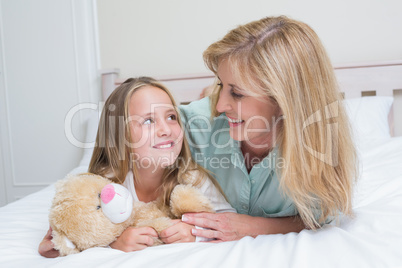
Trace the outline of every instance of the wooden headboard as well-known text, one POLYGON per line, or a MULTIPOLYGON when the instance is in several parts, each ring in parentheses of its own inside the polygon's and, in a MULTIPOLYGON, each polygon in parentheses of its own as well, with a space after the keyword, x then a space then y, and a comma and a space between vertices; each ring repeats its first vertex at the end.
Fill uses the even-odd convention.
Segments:
MULTIPOLYGON (((402 136, 402 60, 397 61, 379 62, 338 65, 334 67, 340 88, 343 93, 345 98, 352 98, 364 96, 394 96, 395 100, 390 116, 394 131, 395 136, 402 136)), ((201 74, 192 74, 158 77, 154 77, 160 81, 169 88, 178 104, 184 104, 190 102, 199 98, 204 88, 212 85, 216 77, 211 73, 205 73, 201 74)), ((118 77, 119 73, 119 69, 106 69, 101 71, 102 81, 102 94, 104 101, 113 90, 125 80, 118 77)))
MULTIPOLYGON (((178 104, 183 104, 188 103, 199 98, 201 93, 203 89, 213 84, 215 77, 213 73, 201 73, 199 74, 186 74, 182 75, 160 76, 152 76, 156 79, 160 81, 170 90, 178 104)), ((119 69, 106 69, 101 71, 102 83, 102 94, 103 100, 106 100, 110 93, 125 80, 118 77, 119 73, 119 69)))

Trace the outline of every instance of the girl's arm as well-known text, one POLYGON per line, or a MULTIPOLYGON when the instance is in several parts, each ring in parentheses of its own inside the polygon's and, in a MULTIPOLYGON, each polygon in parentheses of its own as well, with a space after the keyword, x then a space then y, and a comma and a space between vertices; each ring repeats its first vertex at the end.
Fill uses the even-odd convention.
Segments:
POLYGON ((54 245, 51 240, 52 240, 52 229, 50 226, 49 229, 47 233, 39 245, 38 250, 39 254, 44 257, 50 258, 54 258, 59 256, 60 254, 58 250, 54 249, 54 245))
POLYGON ((217 214, 211 213, 191 213, 183 215, 182 221, 191 224, 208 229, 193 229, 192 234, 194 235, 217 240, 218 241, 229 241, 238 240, 246 236, 250 236, 254 237, 265 234, 284 234, 292 232, 299 232, 306 228, 299 216, 276 218, 271 218, 255 217, 247 215, 234 213, 221 213, 217 214))
POLYGON ((166 244, 176 243, 191 242, 195 242, 196 240, 196 236, 192 234, 192 229, 196 227, 195 226, 190 224, 185 223, 180 220, 177 219, 172 221, 174 224, 168 228, 167 228, 160 233, 160 239, 166 244))
POLYGON ((128 227, 114 242, 110 244, 111 248, 120 250, 126 252, 136 251, 141 250, 153 245, 154 241, 152 237, 157 238, 158 236, 157 232, 153 228, 149 227, 142 227, 138 228, 128 227))
MULTIPOLYGON (((199 230, 202 226, 189 224, 179 220, 174 220, 175 224, 168 228, 164 230, 160 233, 160 237, 163 242, 167 244, 174 243, 184 242, 205 241, 209 241, 206 239, 201 235, 197 235, 191 232, 195 229, 199 230)), ((206 176, 201 185, 198 186, 200 191, 210 200, 213 208, 217 213, 228 212, 236 212, 236 210, 228 203, 224 197, 220 192, 214 185, 206 176)), ((199 172, 194 175, 199 176, 199 172)))
MULTIPOLYGON (((111 248, 118 249, 127 252, 135 251, 140 250, 153 245, 154 241, 152 238, 153 237, 157 238, 158 236, 156 232, 153 228, 149 227, 133 228, 129 227, 112 243, 110 245, 111 248)), ((39 254, 44 257, 50 258, 54 258, 60 255, 58 250, 54 249, 54 245, 51 240, 52 240, 52 230, 50 227, 47 233, 39 245, 38 250, 39 254)))

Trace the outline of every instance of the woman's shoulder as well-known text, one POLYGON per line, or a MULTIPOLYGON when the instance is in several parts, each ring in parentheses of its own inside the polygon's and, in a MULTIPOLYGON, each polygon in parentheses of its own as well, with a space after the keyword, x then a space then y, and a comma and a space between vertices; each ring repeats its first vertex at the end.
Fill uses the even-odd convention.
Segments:
POLYGON ((205 98, 198 100, 194 101, 187 105, 180 105, 179 108, 181 115, 183 118, 183 120, 187 121, 191 119, 196 116, 198 121, 199 119, 204 120, 205 119, 209 121, 211 116, 210 101, 209 97, 205 97, 205 98))

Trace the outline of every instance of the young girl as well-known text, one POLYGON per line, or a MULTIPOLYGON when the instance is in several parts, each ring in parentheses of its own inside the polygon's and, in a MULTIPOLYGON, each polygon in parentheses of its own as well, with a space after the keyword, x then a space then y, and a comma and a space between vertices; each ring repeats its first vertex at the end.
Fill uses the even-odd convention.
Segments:
MULTIPOLYGON (((112 93, 106 102, 101 116, 94 150, 88 171, 108 178, 127 187, 136 201, 150 202, 158 199, 168 206, 171 192, 176 185, 182 182, 189 181, 208 197, 217 212, 235 212, 221 193, 220 188, 209 174, 192 160, 189 146, 184 136, 180 119, 173 97, 165 87, 152 78, 141 77, 135 79, 131 78, 127 80, 112 93)), ((158 235, 155 230, 149 227, 128 228, 122 234, 110 247, 128 252, 143 249, 153 244, 152 236, 157 237, 158 235)), ((166 243, 187 242, 196 241, 196 237, 192 235, 191 230, 195 226, 184 223, 179 220, 173 220, 175 224, 160 233, 160 239, 166 243)), ((39 247, 40 254, 47 257, 54 257, 58 255, 53 249, 51 242, 51 234, 49 231, 39 247)))

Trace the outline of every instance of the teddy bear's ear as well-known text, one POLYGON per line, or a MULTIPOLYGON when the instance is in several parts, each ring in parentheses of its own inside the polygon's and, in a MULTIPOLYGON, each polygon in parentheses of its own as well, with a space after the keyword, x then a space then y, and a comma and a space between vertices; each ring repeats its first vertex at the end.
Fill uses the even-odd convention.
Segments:
POLYGON ((65 179, 58 180, 55 184, 56 191, 57 190, 58 190, 62 189, 64 185, 67 181, 67 178, 63 178, 65 179))
POLYGON ((52 232, 53 239, 52 240, 55 249, 59 250, 60 254, 60 256, 65 256, 71 254, 78 253, 80 252, 71 240, 66 236, 64 234, 54 230, 52 232))
POLYGON ((68 174, 66 177, 57 181, 56 180, 55 187, 56 193, 64 191, 65 186, 68 182, 77 178, 78 176, 76 175, 68 174))

